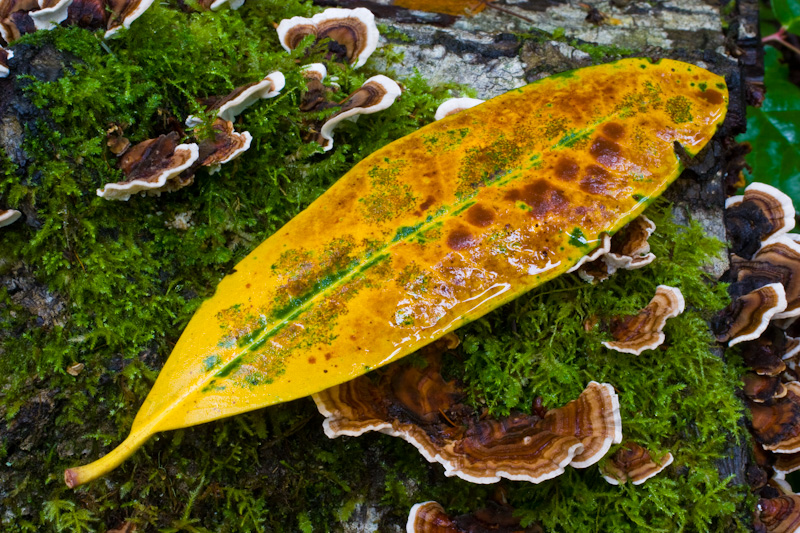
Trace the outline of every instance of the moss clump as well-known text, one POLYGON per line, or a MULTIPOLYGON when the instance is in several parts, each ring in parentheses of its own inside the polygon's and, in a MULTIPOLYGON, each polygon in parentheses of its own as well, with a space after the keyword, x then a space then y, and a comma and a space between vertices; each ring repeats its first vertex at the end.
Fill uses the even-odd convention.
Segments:
MULTIPOLYGON (((20 223, 0 233, 0 271, 7 280, 21 275, 65 305, 61 319, 39 324, 35 312, 7 289, 0 290, 0 329, 4 336, 0 361, 0 529, 7 531, 104 531, 129 521, 148 531, 321 531, 358 518, 360 501, 381 501, 388 510, 380 527, 401 525, 412 503, 433 497, 455 512, 480 508, 494 489, 442 477, 441 467, 428 465, 410 445, 382 435, 327 440, 311 400, 302 400, 214 423, 160 435, 108 477, 71 492, 60 482, 63 468, 94 459, 121 441, 176 339, 196 308, 240 258, 311 202, 357 161, 390 141, 428 123, 447 88, 432 89, 419 77, 404 80, 405 94, 388 110, 339 127, 333 151, 326 154, 302 141, 304 117, 297 110, 302 82, 298 65, 321 59, 322 49, 288 54, 279 47, 272 24, 286 17, 312 14, 311 4, 292 0, 250 0, 238 11, 186 14, 173 5, 154 4, 130 31, 107 43, 85 30, 61 28, 24 37, 23 43, 51 45, 78 58, 62 79, 47 83, 28 79, 27 96, 49 116, 28 127, 25 149, 32 162, 23 172, 1 158, 0 196, 13 207, 25 203, 41 225, 35 229, 20 223), (170 123, 201 112, 196 99, 229 91, 277 69, 287 74, 287 87, 279 97, 257 103, 237 121, 237 129, 250 131, 255 141, 246 155, 213 176, 200 172, 194 185, 174 194, 114 204, 96 197, 94 190, 121 177, 105 144, 109 124, 119 124, 133 143, 167 132, 170 123), (76 378, 65 371, 77 361, 86 365, 76 378), (189 217, 188 229, 176 230, 172 221, 189 217)), ((656 451, 671 450, 678 466, 641 487, 614 488, 602 481, 594 468, 572 472, 542 485, 503 483, 525 521, 541 521, 554 531, 705 530, 733 530, 737 524, 734 509, 743 492, 719 478, 714 463, 735 439, 739 408, 733 394, 737 374, 714 356, 703 318, 724 304, 724 291, 710 287, 697 267, 721 245, 704 237, 698 227, 678 228, 663 204, 650 211, 660 228, 653 239, 658 261, 646 270, 625 272, 594 288, 568 275, 533 292, 462 330, 463 356, 454 372, 464 376, 473 402, 497 413, 527 408, 536 395, 552 406, 574 399, 590 379, 612 382, 621 393, 625 435, 656 451), (668 348, 637 357, 605 351, 599 343, 608 336, 600 327, 584 332, 585 319, 634 312, 646 304, 659 282, 682 288, 690 311, 667 325, 668 348)), ((358 71, 332 67, 343 97, 374 73, 369 65, 358 71)))

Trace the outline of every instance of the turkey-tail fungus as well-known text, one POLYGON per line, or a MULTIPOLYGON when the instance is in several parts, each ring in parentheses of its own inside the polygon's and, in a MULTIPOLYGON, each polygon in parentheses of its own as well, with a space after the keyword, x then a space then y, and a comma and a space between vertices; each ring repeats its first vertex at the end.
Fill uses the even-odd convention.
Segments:
POLYGON ((661 285, 656 288, 656 293, 647 306, 636 315, 614 319, 611 325, 611 333, 614 340, 603 342, 604 347, 618 351, 638 355, 645 350, 654 349, 661 345, 665 340, 665 336, 662 330, 666 324, 667 319, 676 317, 684 311, 685 305, 683 295, 679 289, 672 287, 661 285))
POLYGON ((613 486, 629 482, 636 486, 643 483, 663 470, 673 462, 673 457, 671 453, 667 452, 656 461, 652 457, 649 451, 636 443, 630 441, 623 444, 605 463, 601 470, 604 479, 613 486))
POLYGON ((406 533, 536 533, 542 533, 542 528, 535 524, 522 528, 520 519, 513 516, 514 509, 507 505, 493 504, 486 508, 472 513, 451 517, 438 502, 429 501, 415 504, 410 510, 406 526, 406 533))
POLYGON ((771 283, 737 298, 727 307, 716 316, 713 323, 717 341, 726 342, 731 346, 746 341, 756 339, 766 330, 771 319, 786 308, 786 298, 783 286, 779 283, 771 283))
POLYGON ((731 253, 737 256, 749 258, 761 247, 762 242, 790 231, 795 225, 795 210, 791 199, 784 193, 769 185, 757 182, 749 185, 743 195, 730 197, 726 202, 725 223, 727 232, 731 240, 731 253))
POLYGON ((757 511, 756 524, 763 526, 768 533, 797 533, 800 529, 800 495, 793 494, 789 495, 784 495, 771 499, 760 499, 757 504, 757 511))

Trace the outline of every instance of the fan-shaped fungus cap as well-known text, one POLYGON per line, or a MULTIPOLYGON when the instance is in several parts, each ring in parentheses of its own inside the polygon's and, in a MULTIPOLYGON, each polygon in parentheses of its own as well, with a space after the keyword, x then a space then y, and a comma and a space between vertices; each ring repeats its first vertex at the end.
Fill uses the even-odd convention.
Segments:
POLYGON ((33 20, 37 30, 51 30, 68 18, 68 9, 74 0, 39 0, 39 5, 40 9, 30 12, 29 14, 33 20))
POLYGON ((190 168, 199 156, 198 144, 178 144, 178 135, 173 132, 167 135, 162 135, 155 139, 150 139, 134 146, 125 153, 120 160, 120 167, 127 177, 123 182, 107 184, 101 189, 97 189, 97 194, 103 198, 127 201, 131 195, 141 192, 145 192, 158 194, 166 190, 175 190, 174 184, 168 183, 184 171, 190 168))
POLYGON ((786 296, 783 286, 779 283, 771 283, 742 296, 733 301, 716 317, 714 323, 717 342, 728 342, 729 347, 741 342, 758 338, 767 328, 771 319, 786 308, 786 296))
POLYGON ((334 107, 337 105, 327 101, 326 96, 329 90, 323 83, 323 81, 327 75, 327 70, 324 64, 320 63, 308 64, 302 68, 302 74, 306 82, 306 90, 302 95, 299 109, 304 112, 317 111, 330 107, 334 107))
POLYGON ((749 372, 743 376, 744 385, 743 390, 746 396, 755 402, 760 403, 776 398, 781 398, 785 396, 787 391, 779 376, 767 376, 749 372))
POLYGON ((484 102, 484 100, 472 98, 463 97, 461 98, 453 98, 446 100, 438 106, 434 116, 435 120, 440 120, 445 117, 459 112, 476 106, 484 102))
POLYGON ((761 242, 788 232, 795 227, 795 211, 791 199, 784 193, 774 187, 761 183, 753 183, 745 189, 744 195, 731 197, 726 202, 725 222, 727 231, 731 241, 731 252, 739 256, 750 257, 761 246, 761 242))
POLYGON ((648 305, 636 315, 624 317, 615 321, 611 327, 611 334, 615 340, 602 343, 608 348, 622 352, 640 355, 644 350, 656 348, 664 342, 665 336, 662 330, 666 323, 667 319, 675 317, 682 313, 685 307, 685 302, 680 289, 663 285, 657 287, 655 295, 648 305))
POLYGON ((98 29, 106 27, 107 14, 105 10, 105 0, 73 0, 68 10, 68 16, 66 20, 66 25, 72 25, 92 30, 98 29))
POLYGON ((306 35, 315 35, 317 42, 329 37, 336 45, 331 47, 331 52, 356 68, 362 66, 376 49, 380 35, 374 20, 374 15, 366 8, 347 9, 337 8, 331 8, 315 15, 311 18, 295 17, 281 21, 277 28, 278 35, 281 45, 288 51, 295 49, 306 35))
POLYGON ((402 438, 415 446, 428 461, 441 463, 445 468, 445 474, 477 483, 495 483, 502 477, 537 483, 561 474, 567 464, 583 467, 598 461, 613 443, 621 440, 621 423, 618 399, 611 385, 592 382, 579 398, 560 408, 548 411, 543 419, 536 415, 516 414, 501 419, 479 418, 477 414, 460 402, 463 395, 453 382, 445 382, 440 373, 438 359, 434 358, 424 370, 406 363, 393 365, 384 371, 376 383, 366 375, 313 395, 319 411, 326 417, 322 427, 330 438, 343 435, 357 436, 367 431, 378 431, 402 438))
POLYGON ((610 251, 611 247, 611 237, 605 232, 601 234, 601 244, 594 250, 590 253, 580 258, 578 262, 570 268, 567 272, 571 273, 577 270, 587 263, 593 262, 610 251))
POLYGON ((798 351, 795 340, 787 336, 785 332, 772 323, 758 338, 751 341, 744 342, 740 345, 742 357, 746 365, 753 369, 756 374, 768 376, 777 376, 786 370, 786 362, 782 359, 788 356, 787 360, 791 360, 798 351))
MULTIPOLYGON (((201 100, 208 111, 218 111, 217 117, 227 121, 233 121, 242 112, 260 99, 272 98, 278 95, 285 85, 285 77, 280 71, 275 71, 260 80, 237 88, 229 94, 223 97, 211 97, 201 100)), ((203 122, 197 117, 190 115, 185 122, 188 127, 195 127, 203 122)))
POLYGON ((775 461, 773 467, 777 475, 784 476, 795 471, 800 470, 800 453, 792 453, 788 454, 775 454, 775 461))
POLYGON ((621 448, 613 454, 601 469, 602 476, 609 484, 618 485, 629 481, 634 485, 638 485, 662 471, 673 462, 673 455, 668 452, 657 461, 653 460, 649 452, 637 443, 628 441, 621 448))
POLYGON ((227 5, 231 10, 235 10, 239 8, 243 5, 245 0, 199 0, 199 5, 204 8, 212 11, 216 11, 227 5))
POLYGON ((625 226, 612 237, 611 248, 610 252, 603 257, 612 273, 618 269, 637 269, 649 264, 655 259, 655 255, 650 252, 649 236, 655 231, 657 225, 644 215, 640 215, 625 226))
POLYGON ((11 224, 21 217, 21 212, 17 210, 12 209, 4 210, 0 209, 0 227, 6 226, 11 224))
POLYGON ((343 103, 339 111, 328 119, 322 126, 319 133, 319 142, 325 152, 333 148, 332 132, 341 121, 348 118, 357 118, 358 115, 375 113, 390 107, 401 93, 399 85, 388 77, 381 75, 377 75, 369 79, 343 103))
POLYGON ((771 499, 762 499, 758 501, 757 506, 758 515, 757 519, 766 529, 767 533, 795 533, 800 532, 800 495, 792 494, 790 495, 784 495, 771 499))
POLYGON ((124 27, 128 29, 134 21, 142 15, 152 4, 154 0, 108 0, 108 6, 112 11, 107 23, 107 29, 104 35, 105 39, 111 37, 124 27))
POLYGON ((29 31, 35 31, 35 26, 30 18, 28 14, 31 12, 39 9, 38 0, 3 0, 0 4, 0 36, 8 45, 20 37, 22 33, 26 33, 29 31))
POLYGON ((8 76, 10 72, 8 61, 9 59, 13 58, 13 51, 0 47, 0 79, 8 76))
POLYGON ((212 174, 218 171, 222 164, 231 161, 249 149, 252 139, 251 133, 247 132, 238 133, 234 131, 232 122, 217 118, 212 127, 214 131, 214 138, 198 142, 199 155, 198 162, 203 166, 211 167, 210 172, 212 174))
POLYGON ((777 399, 767 404, 759 404, 751 403, 752 423, 753 432, 756 439, 765 449, 777 453, 793 453, 800 452, 800 382, 795 382, 786 383, 787 394, 782 398, 777 399))
POLYGON ((434 501, 415 504, 410 511, 406 526, 406 533, 472 533, 481 532, 504 533, 541 533, 542 529, 537 525, 531 525, 526 528, 520 527, 520 519, 513 516, 513 508, 506 505, 494 505, 471 514, 466 514, 451 518, 440 504, 434 501))

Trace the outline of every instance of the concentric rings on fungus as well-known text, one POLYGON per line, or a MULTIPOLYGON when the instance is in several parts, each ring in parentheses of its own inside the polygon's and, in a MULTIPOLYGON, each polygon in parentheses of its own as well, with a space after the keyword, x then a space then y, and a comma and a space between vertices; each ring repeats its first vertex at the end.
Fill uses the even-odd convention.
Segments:
POLYGON ((543 529, 534 523, 523 529, 520 525, 520 519, 513 516, 514 509, 507 505, 493 505, 470 514, 465 514, 452 518, 437 501, 430 501, 416 504, 410 510, 406 526, 406 533, 476 533, 480 532, 505 533, 541 533, 543 529))
POLYGON ((766 330, 771 319, 786 308, 786 296, 783 286, 779 283, 771 283, 755 290, 736 299, 724 309, 714 318, 713 323, 717 341, 722 342, 727 342, 729 347, 741 342, 756 339, 766 330))
POLYGON ((68 9, 74 0, 39 0, 39 9, 28 13, 33 20, 37 30, 50 30, 56 27, 68 17, 68 9))
POLYGON ((0 47, 0 78, 7 77, 10 73, 9 65, 8 64, 8 60, 14 57, 13 51, 0 47))
POLYGON ((118 32, 123 28, 128 29, 134 21, 140 17, 152 4, 155 0, 108 0, 106 5, 112 11, 108 18, 106 29, 104 36, 105 40, 118 32))
POLYGON ((665 339, 663 331, 667 319, 675 317, 684 311, 685 303, 682 293, 678 288, 661 285, 656 288, 656 293, 647 306, 636 315, 617 318, 611 323, 611 333, 614 340, 601 343, 607 348, 626 353, 637 355, 641 354, 644 350, 654 349, 661 345, 665 339))
POLYGON ((765 241, 791 231, 795 225, 795 211, 792 201, 789 196, 774 187, 761 183, 753 183, 745 189, 744 195, 731 197, 726 200, 725 223, 731 243, 731 252, 738 256, 751 257, 761 245, 765 241))
POLYGON ((178 135, 174 131, 167 135, 162 135, 157 138, 144 141, 132 147, 121 157, 119 165, 127 179, 120 182, 107 184, 97 191, 98 196, 108 199, 127 201, 131 196, 137 193, 159 194, 162 192, 176 190, 192 182, 182 182, 178 180, 180 174, 191 167, 199 157, 198 144, 178 144, 178 135))
POLYGON ((21 217, 21 212, 17 210, 11 209, 4 210, 0 209, 0 228, 11 224, 17 220, 21 217))
POLYGON ((578 263, 571 271, 580 266, 577 273, 583 280, 591 283, 604 281, 619 270, 631 270, 641 268, 655 261, 655 255, 650 252, 649 238, 656 229, 655 223, 644 215, 640 215, 625 226, 611 237, 610 245, 608 251, 586 262, 578 263))
POLYGON ((310 18, 298 17, 282 20, 277 28, 278 35, 281 45, 288 51, 294 50, 307 35, 314 35, 317 43, 328 37, 332 41, 329 47, 330 53, 344 62, 349 63, 355 68, 362 66, 376 49, 380 35, 374 20, 374 15, 366 8, 347 9, 337 8, 331 8, 317 14, 310 18))
MULTIPOLYGON (((217 111, 217 118, 227 121, 234 121, 237 116, 260 99, 268 99, 277 96, 285 86, 285 77, 280 71, 274 71, 266 76, 261 80, 238 87, 226 96, 214 96, 202 99, 200 103, 205 106, 208 112, 217 111)), ((190 114, 185 121, 186 127, 194 127, 202 124, 202 120, 190 114)))
POLYGON ((505 478, 536 483, 560 475, 568 464, 581 469, 599 461, 612 445, 622 439, 618 396, 610 385, 591 382, 579 398, 560 408, 548 410, 543 417, 521 413, 498 419, 484 418, 462 403, 463 394, 453 381, 445 382, 440 373, 441 364, 437 353, 430 353, 428 366, 422 370, 408 363, 396 364, 377 372, 378 378, 366 375, 313 395, 320 413, 326 417, 323 426, 325 433, 332 438, 343 435, 356 436, 368 431, 377 431, 402 438, 415 446, 428 461, 443 464, 446 476, 457 476, 474 483, 493 483, 505 478))
POLYGON ((764 404, 753 403, 749 404, 752 416, 752 423, 753 433, 757 441, 766 450, 780 454, 800 452, 800 382, 793 381, 785 384, 788 393, 783 397, 764 404))
POLYGON ((251 133, 247 132, 238 133, 234 131, 232 122, 222 119, 218 117, 212 126, 215 137, 198 142, 199 156, 197 162, 203 166, 210 167, 209 173, 213 174, 219 171, 221 165, 233 160, 249 149, 252 139, 251 133))
POLYGON ((778 375, 772 376, 761 375, 751 372, 747 372, 743 377, 744 386, 743 391, 748 398, 757 403, 762 403, 773 399, 785 397, 787 390, 778 375))
POLYGON ((39 9, 38 0, 3 0, 0 4, 0 35, 7 45, 18 39, 23 34, 36 31, 35 25, 28 13, 39 9))
POLYGON ((326 152, 333 148, 333 131, 340 122, 349 118, 353 120, 362 114, 370 114, 389 108, 401 93, 399 85, 388 77, 382 75, 378 75, 370 78, 357 90, 351 94, 341 106, 340 110, 325 121, 320 130, 316 139, 326 152))
POLYGON ((609 484, 618 485, 629 481, 635 486, 643 483, 663 470, 673 462, 673 455, 667 451, 658 461, 654 461, 649 452, 637 443, 628 441, 609 458, 601 469, 602 476, 609 484))
POLYGON ((770 533, 795 533, 800 532, 800 495, 792 494, 790 495, 784 495, 771 499, 762 499, 758 501, 757 508, 757 521, 770 533))

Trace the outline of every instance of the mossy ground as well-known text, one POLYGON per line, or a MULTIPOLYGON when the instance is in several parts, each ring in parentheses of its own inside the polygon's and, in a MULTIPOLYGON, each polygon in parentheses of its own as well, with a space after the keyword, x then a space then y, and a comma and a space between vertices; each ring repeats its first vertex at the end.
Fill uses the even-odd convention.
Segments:
MULTIPOLYGON (((60 479, 64 468, 96 459, 124 438, 159 369, 196 307, 237 261, 312 201, 361 157, 430 121, 436 106, 446 95, 446 87, 430 88, 421 78, 404 79, 405 93, 391 109, 339 127, 333 152, 325 154, 301 141, 299 52, 288 54, 279 47, 272 24, 286 17, 311 14, 311 6, 297 1, 250 0, 237 12, 185 14, 172 6, 155 4, 127 33, 107 43, 83 29, 61 29, 25 37, 24 43, 49 43, 81 59, 62 80, 46 84, 29 80, 27 95, 52 118, 29 126, 26 149, 35 161, 22 175, 3 157, 0 198, 12 207, 24 201, 32 205, 42 226, 36 230, 20 222, 0 232, 0 274, 8 277, 16 264, 25 263, 40 283, 66 303, 66 323, 37 326, 35 317, 0 288, 0 322, 5 333, 0 358, 0 435, 0 529, 7 531, 105 531, 131 520, 143 531, 323 531, 340 529, 361 501, 381 502, 389 512, 381 518, 381 529, 402 524, 412 503, 435 498, 453 513, 478 509, 499 489, 446 478, 406 443, 383 435, 327 440, 312 402, 307 399, 156 437, 108 477, 72 491, 60 479), (105 143, 107 126, 117 122, 134 143, 167 131, 169 120, 201 112, 194 99, 228 92, 275 69, 286 73, 287 87, 278 98, 261 101, 241 116, 236 129, 250 131, 255 139, 249 152, 214 176, 200 171, 195 184, 179 192, 118 203, 98 199, 94 189, 121 176, 105 143), (169 222, 191 211, 191 228, 177 231, 169 222), (65 370, 78 361, 86 366, 76 378, 65 370)), ((651 241, 658 260, 643 270, 621 273, 600 286, 590 286, 569 274, 460 330, 461 357, 448 362, 464 378, 474 403, 499 414, 528 409, 536 395, 553 407, 575 398, 591 379, 612 383, 620 394, 625 437, 675 456, 674 467, 640 487, 607 485, 594 466, 538 485, 504 482, 499 485, 525 521, 540 521, 548 531, 733 531, 741 528, 746 491, 719 476, 717 463, 742 436, 738 423, 743 413, 734 392, 740 370, 717 357, 704 319, 726 302, 725 290, 707 282, 699 266, 722 246, 693 225, 686 229, 673 224, 665 202, 647 211, 659 226, 651 241), (603 325, 611 315, 630 314, 647 304, 658 284, 677 285, 686 296, 687 312, 667 324, 667 347, 634 356, 608 351, 599 344, 609 336, 603 325)), ((369 64, 362 70, 337 69, 342 98, 373 73, 369 64)), ((303 64, 321 56, 317 50, 303 64)))

